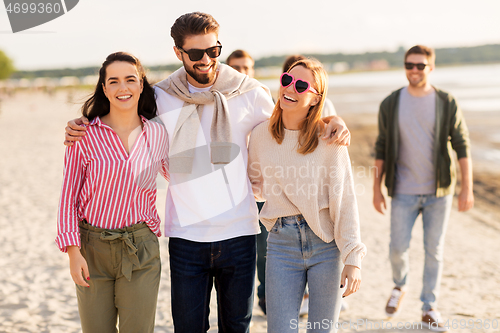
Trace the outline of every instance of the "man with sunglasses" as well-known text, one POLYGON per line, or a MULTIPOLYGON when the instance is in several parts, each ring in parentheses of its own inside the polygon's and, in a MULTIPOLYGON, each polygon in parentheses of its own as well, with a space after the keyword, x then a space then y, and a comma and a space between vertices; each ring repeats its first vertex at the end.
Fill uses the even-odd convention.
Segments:
MULTIPOLYGON (((266 266, 267 244, 268 231, 259 220, 260 233, 256 237, 257 249, 257 262, 256 266, 257 272, 257 277, 259 281, 259 285, 257 287, 258 304, 264 314, 267 314, 265 294, 265 270, 266 266)), ((239 49, 232 52, 228 57, 225 63, 240 73, 248 75, 252 79, 255 73, 254 68, 254 60, 248 52, 244 50, 239 49)), ((265 204, 262 202, 257 202, 257 205, 259 214, 265 204)))
POLYGON ((405 293, 409 267, 409 256, 408 252, 413 226, 418 215, 422 213, 424 236, 425 259, 421 300, 423 304, 422 324, 434 331, 447 331, 436 307, 442 271, 443 251, 445 233, 450 214, 456 180, 454 160, 451 149, 456 151, 461 173, 461 187, 458 199, 458 211, 466 211, 473 207, 472 172, 469 136, 463 115, 454 98, 449 94, 430 85, 427 78, 434 68, 435 55, 431 48, 417 44, 405 53, 405 69, 409 85, 394 92, 381 103, 379 114, 379 133, 376 143, 376 153, 373 203, 377 211, 383 214, 386 207, 385 199, 381 190, 382 178, 384 174, 388 195, 392 197, 391 206, 391 225, 390 258, 395 286, 385 308, 387 316, 392 317, 399 313, 401 301, 405 293))
POLYGON ((256 235, 259 231, 255 200, 249 188, 246 170, 247 151, 246 147, 248 134, 256 124, 265 120, 273 106, 269 93, 256 81, 218 62, 222 47, 218 39, 219 25, 212 16, 202 13, 189 13, 178 18, 171 28, 175 54, 184 65, 165 80, 157 84, 156 92, 159 115, 167 129, 170 143, 169 159, 172 176, 167 195, 165 235, 169 237, 169 247, 171 278, 171 303, 175 332, 206 332, 209 328, 209 311, 211 290, 215 283, 217 292, 218 314, 218 329, 222 332, 248 332, 252 313, 256 252, 256 235))

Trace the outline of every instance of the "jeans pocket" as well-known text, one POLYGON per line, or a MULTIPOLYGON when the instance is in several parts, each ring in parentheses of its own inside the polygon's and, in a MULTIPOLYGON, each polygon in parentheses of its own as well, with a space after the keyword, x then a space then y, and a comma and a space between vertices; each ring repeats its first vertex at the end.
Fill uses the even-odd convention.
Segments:
POLYGON ((278 220, 277 220, 269 232, 275 234, 279 234, 279 224, 278 220))

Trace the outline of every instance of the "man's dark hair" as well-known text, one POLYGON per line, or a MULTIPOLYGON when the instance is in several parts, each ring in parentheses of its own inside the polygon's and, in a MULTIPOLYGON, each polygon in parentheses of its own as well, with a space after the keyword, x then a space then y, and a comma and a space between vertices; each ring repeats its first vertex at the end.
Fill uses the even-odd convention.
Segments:
POLYGON ((233 51, 228 57, 226 61, 226 64, 230 65, 229 64, 232 59, 249 58, 253 60, 249 53, 243 50, 238 50, 240 49, 233 51))
POLYGON ((210 15, 205 13, 198 12, 194 12, 185 14, 179 17, 171 27, 171 36, 174 40, 175 46, 183 48, 184 43, 186 37, 194 35, 206 34, 210 33, 214 33, 218 36, 219 29, 219 25, 217 21, 210 15))
POLYGON ((434 64, 435 60, 435 53, 433 49, 429 47, 422 45, 416 45, 412 47, 407 51, 406 52, 404 58, 406 62, 407 57, 411 54, 420 54, 425 55, 428 60, 429 64, 434 64))

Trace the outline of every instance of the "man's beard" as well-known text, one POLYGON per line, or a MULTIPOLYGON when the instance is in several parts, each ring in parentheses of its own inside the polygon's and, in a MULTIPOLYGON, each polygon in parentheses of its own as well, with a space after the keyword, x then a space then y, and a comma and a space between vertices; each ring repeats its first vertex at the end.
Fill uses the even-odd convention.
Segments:
POLYGON ((426 85, 427 81, 425 78, 426 77, 419 77, 416 79, 410 79, 408 76, 408 81, 410 86, 417 88, 419 88, 426 85))
POLYGON ((192 68, 187 66, 185 62, 183 60, 183 64, 186 71, 194 80, 200 84, 205 85, 213 82, 215 78, 217 67, 217 61, 215 60, 209 64, 212 66, 212 70, 207 73, 200 74, 195 71, 195 67, 197 67, 200 65, 194 65, 192 68))

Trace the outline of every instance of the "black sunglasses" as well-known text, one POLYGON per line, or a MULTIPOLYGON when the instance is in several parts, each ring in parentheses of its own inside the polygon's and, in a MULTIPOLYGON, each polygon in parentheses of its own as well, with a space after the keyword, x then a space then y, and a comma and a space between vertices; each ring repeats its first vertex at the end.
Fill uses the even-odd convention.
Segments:
POLYGON ((411 70, 416 66, 418 70, 424 70, 426 66, 430 66, 428 65, 430 64, 418 63, 405 62, 405 67, 407 70, 411 70))
POLYGON ((222 47, 221 43, 218 41, 216 42, 220 45, 215 46, 205 49, 191 49, 186 51, 180 47, 177 47, 180 51, 186 53, 191 61, 197 61, 201 60, 204 56, 205 52, 210 58, 216 58, 220 56, 222 47))

